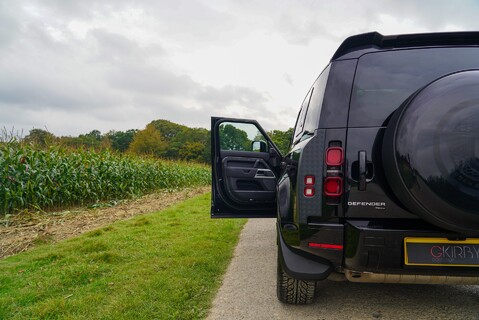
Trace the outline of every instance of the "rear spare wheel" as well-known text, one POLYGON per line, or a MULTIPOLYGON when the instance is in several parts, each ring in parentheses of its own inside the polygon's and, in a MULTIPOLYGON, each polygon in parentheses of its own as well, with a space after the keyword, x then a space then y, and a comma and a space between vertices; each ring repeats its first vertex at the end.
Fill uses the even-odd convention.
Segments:
POLYGON ((479 236, 479 70, 467 70, 445 76, 436 80, 420 90, 405 102, 395 113, 389 122, 383 142, 383 157, 384 167, 388 182, 399 200, 413 213, 427 221, 440 227, 468 235, 479 236))

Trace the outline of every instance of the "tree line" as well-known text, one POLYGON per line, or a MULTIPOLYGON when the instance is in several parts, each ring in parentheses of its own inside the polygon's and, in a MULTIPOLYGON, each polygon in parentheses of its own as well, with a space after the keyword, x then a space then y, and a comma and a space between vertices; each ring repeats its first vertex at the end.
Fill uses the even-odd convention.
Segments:
MULTIPOLYGON (((23 142, 36 145, 41 148, 45 148, 51 145, 59 145, 70 148, 81 149, 110 150, 121 153, 130 153, 140 155, 147 155, 160 158, 208 163, 211 161, 210 149, 211 139, 210 131, 204 128, 192 128, 166 120, 153 120, 142 130, 132 129, 124 131, 109 131, 103 135, 98 129, 75 137, 67 136, 58 137, 46 130, 40 129, 31 129, 28 135, 23 138, 23 142)), ((286 154, 292 133, 292 127, 286 131, 274 130, 267 133, 281 151, 286 154)))

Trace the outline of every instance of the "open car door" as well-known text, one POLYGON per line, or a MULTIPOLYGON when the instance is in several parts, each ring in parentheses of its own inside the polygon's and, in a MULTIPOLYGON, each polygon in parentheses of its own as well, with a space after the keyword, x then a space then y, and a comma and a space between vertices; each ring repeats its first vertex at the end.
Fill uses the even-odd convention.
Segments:
POLYGON ((277 179, 280 173, 281 155, 277 148, 257 122, 252 120, 221 118, 211 117, 212 189, 212 199, 211 216, 215 218, 222 217, 234 218, 249 217, 276 217, 276 187, 277 179))

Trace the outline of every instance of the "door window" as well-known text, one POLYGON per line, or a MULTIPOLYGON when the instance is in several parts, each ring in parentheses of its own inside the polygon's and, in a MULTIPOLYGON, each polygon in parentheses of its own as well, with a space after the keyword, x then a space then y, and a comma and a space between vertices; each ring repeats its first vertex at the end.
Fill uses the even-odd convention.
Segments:
POLYGON ((222 122, 219 127, 219 138, 221 150, 234 151, 244 151, 267 152, 268 149, 267 140, 254 124, 248 123, 222 122))
POLYGON ((330 66, 328 66, 320 75, 315 82, 313 86, 313 90, 309 104, 308 110, 305 118, 304 125, 304 130, 312 133, 318 128, 319 124, 319 117, 322 107, 324 95, 329 74, 330 66))
POLYGON ((313 88, 312 87, 306 96, 302 104, 301 108, 296 124, 294 135, 294 140, 297 140, 303 132, 305 119, 313 90, 313 88))
POLYGON ((389 116, 413 93, 437 78, 456 71, 479 68, 479 50, 475 48, 427 48, 429 49, 403 50, 381 52, 366 54, 359 59, 353 89, 349 119, 349 127, 368 127, 385 125, 389 116))

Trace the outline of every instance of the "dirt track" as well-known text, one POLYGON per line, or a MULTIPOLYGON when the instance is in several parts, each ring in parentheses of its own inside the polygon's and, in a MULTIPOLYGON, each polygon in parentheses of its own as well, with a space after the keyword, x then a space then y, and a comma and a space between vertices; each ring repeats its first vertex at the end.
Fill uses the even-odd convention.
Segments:
POLYGON ((140 214, 153 212, 161 210, 175 203, 209 191, 211 187, 185 188, 174 192, 162 191, 144 196, 140 198, 122 201, 118 205, 101 207, 96 209, 76 208, 59 212, 36 212, 24 213, 12 216, 7 226, 0 224, 0 259, 29 249, 38 244, 54 242, 80 235, 85 232, 108 225, 115 221, 127 219, 140 214))
POLYGON ((291 306, 281 304, 276 298, 276 251, 274 219, 250 219, 243 231, 233 259, 224 278, 223 285, 216 296, 208 319, 331 319, 479 319, 479 286, 415 285, 359 284, 345 282, 324 281, 320 284, 317 301, 311 306, 291 306))

